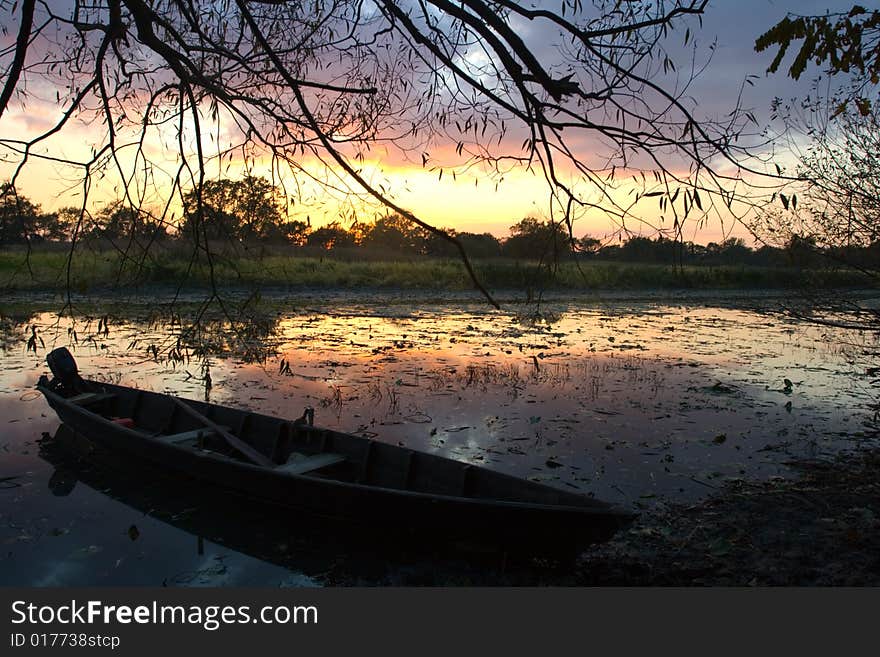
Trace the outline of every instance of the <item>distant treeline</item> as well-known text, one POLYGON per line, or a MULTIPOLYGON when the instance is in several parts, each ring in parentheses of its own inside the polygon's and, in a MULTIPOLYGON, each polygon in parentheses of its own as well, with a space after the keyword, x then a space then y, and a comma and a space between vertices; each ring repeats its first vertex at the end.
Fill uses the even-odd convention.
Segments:
MULTIPOLYGON (((310 221, 288 220, 278 189, 262 178, 249 177, 239 180, 223 180, 206 183, 199 198, 193 192, 184 196, 185 214, 175 223, 157 220, 151 213, 120 202, 109 204, 94 215, 73 207, 45 213, 38 206, 6 184, 0 188, 0 246, 78 241, 112 243, 114 247, 143 248, 156 243, 211 242, 217 250, 227 245, 262 245, 289 248, 311 254, 327 251, 341 253, 361 252, 366 256, 416 256, 457 257, 457 247, 444 237, 415 226, 398 215, 389 215, 368 223, 354 222, 347 227, 338 222, 313 229, 310 221)), ((693 265, 736 265, 813 267, 836 262, 875 269, 880 259, 880 243, 830 252, 819 249, 811 239, 793 236, 783 248, 764 246, 750 249, 740 237, 703 245, 660 237, 654 239, 636 236, 610 243, 588 236, 573 240, 564 226, 528 217, 510 227, 510 236, 502 240, 488 233, 479 234, 449 230, 473 259, 505 258, 550 262, 572 258, 622 262, 693 265)))

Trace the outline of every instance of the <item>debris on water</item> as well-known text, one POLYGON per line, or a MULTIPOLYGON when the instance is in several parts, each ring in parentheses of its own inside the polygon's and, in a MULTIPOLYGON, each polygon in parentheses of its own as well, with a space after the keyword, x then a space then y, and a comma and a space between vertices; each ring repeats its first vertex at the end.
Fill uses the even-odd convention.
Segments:
POLYGON ((727 439, 727 435, 723 433, 719 433, 721 434, 717 434, 713 439, 712 442, 716 444, 720 444, 724 443, 727 439))
POLYGON ((717 382, 711 386, 701 389, 701 390, 709 393, 722 395, 723 394, 733 394, 737 392, 736 388, 730 385, 727 385, 719 381, 715 381, 717 382))
POLYGON ((100 546, 92 544, 88 546, 81 548, 76 551, 73 556, 76 558, 86 558, 94 555, 99 553, 104 549, 100 546))
POLYGON ((176 514, 172 515, 171 520, 179 520, 185 518, 198 511, 198 507, 190 507, 184 509, 176 514))
POLYGON ((131 541, 135 541, 140 537, 140 532, 136 525, 132 524, 127 531, 127 535, 131 541))
POLYGON ((554 459, 549 459, 545 461, 545 465, 548 467, 553 469, 563 467, 563 464, 553 460, 554 459))

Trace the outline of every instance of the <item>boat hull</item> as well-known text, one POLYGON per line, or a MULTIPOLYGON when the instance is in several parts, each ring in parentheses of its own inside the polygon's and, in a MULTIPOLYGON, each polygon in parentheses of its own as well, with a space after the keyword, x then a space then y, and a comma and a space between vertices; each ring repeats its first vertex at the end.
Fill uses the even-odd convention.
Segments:
MULTIPOLYGON (((419 492, 339 480, 318 475, 296 475, 197 449, 189 449, 160 441, 139 431, 113 422, 99 413, 71 403, 59 395, 41 386, 48 402, 65 424, 97 445, 124 453, 132 468, 144 462, 174 471, 181 477, 197 480, 273 505, 339 519, 377 529, 384 528, 415 533, 438 532, 447 537, 472 538, 491 538, 523 547, 551 544, 600 542, 606 540, 629 521, 631 516, 605 504, 591 501, 589 505, 543 504, 419 492)), ((535 486, 534 482, 522 482, 523 486, 535 486)), ((432 461, 449 461, 431 456, 432 461)))

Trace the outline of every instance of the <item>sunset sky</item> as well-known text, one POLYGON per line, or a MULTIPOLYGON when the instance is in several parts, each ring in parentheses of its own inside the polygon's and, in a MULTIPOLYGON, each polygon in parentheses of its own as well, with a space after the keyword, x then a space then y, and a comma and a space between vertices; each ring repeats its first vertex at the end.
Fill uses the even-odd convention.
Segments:
MULTIPOLYGON (((805 93, 816 70, 811 69, 807 78, 796 84, 780 73, 766 77, 764 73, 774 53, 754 53, 753 46, 756 37, 791 11, 809 15, 850 8, 851 3, 832 1, 717 0, 710 3, 700 30, 695 21, 689 22, 705 56, 710 42, 717 38, 717 47, 707 68, 689 89, 704 116, 723 117, 733 106, 746 75, 757 75, 753 86, 745 86, 744 106, 752 108, 761 126, 768 122, 772 97, 787 98, 805 93)), ((412 210, 421 218, 436 225, 471 232, 488 232, 504 237, 513 223, 528 215, 547 216, 547 186, 539 172, 510 171, 500 183, 483 176, 479 169, 454 177, 448 173, 440 179, 437 171, 383 150, 381 146, 373 152, 374 160, 366 163, 365 170, 389 188, 400 205, 412 210)), ((59 164, 45 161, 29 164, 19 179, 19 190, 49 210, 79 203, 82 192, 79 173, 59 164)), ((59 118, 54 88, 31 77, 27 83, 27 105, 13 104, 0 121, 0 137, 25 138, 47 129, 59 118)), ((81 122, 46 142, 45 152, 66 157, 87 156, 95 127, 81 122)), ((309 215, 313 227, 339 218, 340 211, 332 200, 322 199, 320 189, 306 189, 292 210, 294 217, 309 215)), ((700 229, 695 225, 685 237, 705 244, 729 234, 746 236, 744 228, 713 221, 700 229)), ((575 225, 575 235, 589 234, 601 238, 613 232, 616 226, 597 214, 588 213, 575 225)), ((94 207, 119 196, 119 185, 95 180, 91 191, 94 207)), ((169 171, 174 167, 173 148, 156 143, 150 146, 157 162, 167 157, 169 171)), ((4 162, 0 164, 0 178, 9 179, 16 159, 7 151, 2 151, 4 162)), ((251 173, 271 177, 270 168, 258 159, 251 173)), ((656 215, 655 204, 645 204, 646 216, 656 215)), ((239 163, 233 161, 228 175, 234 176, 239 163)), ((583 142, 584 157, 589 157, 590 143, 583 142)), ((11 43, 15 32, 3 38, 3 44, 11 43)), ((208 175, 219 175, 216 166, 208 175)), ((638 224, 629 227, 638 233, 638 224)))

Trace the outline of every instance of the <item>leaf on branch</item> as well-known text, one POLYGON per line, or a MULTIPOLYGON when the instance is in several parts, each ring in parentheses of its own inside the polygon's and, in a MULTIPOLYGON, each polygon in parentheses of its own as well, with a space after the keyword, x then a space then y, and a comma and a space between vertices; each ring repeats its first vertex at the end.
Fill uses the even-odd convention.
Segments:
POLYGON ((855 102, 857 108, 861 116, 866 117, 871 113, 871 101, 866 98, 858 98, 855 102))
POLYGON ((685 123, 684 128, 682 134, 682 138, 684 138, 687 134, 689 130, 692 126, 692 122, 689 118, 685 123))

